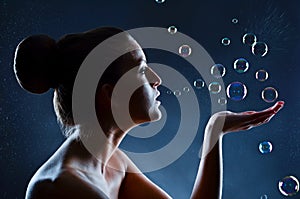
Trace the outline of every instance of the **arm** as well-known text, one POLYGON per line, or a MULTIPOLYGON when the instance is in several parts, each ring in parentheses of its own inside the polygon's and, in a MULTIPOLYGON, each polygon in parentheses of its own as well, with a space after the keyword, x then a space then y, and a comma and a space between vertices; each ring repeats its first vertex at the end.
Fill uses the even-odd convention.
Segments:
POLYGON ((243 130, 247 130, 253 127, 261 125, 267 123, 283 106, 284 102, 281 101, 276 103, 273 107, 259 112, 253 111, 244 112, 240 113, 234 113, 227 111, 217 113, 212 116, 206 126, 200 163, 196 179, 191 197, 193 199, 220 199, 222 194, 222 174, 223 170, 222 163, 222 136, 229 132, 234 132, 243 130))

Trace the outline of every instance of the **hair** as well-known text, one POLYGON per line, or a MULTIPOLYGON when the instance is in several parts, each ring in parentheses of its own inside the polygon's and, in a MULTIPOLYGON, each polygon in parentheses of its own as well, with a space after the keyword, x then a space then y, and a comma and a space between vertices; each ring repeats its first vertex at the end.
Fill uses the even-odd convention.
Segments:
MULTIPOLYGON (((26 38, 20 42, 16 49, 14 63, 14 70, 17 80, 22 88, 32 93, 40 94, 46 92, 51 88, 55 89, 53 98, 54 108, 58 120, 65 129, 71 128, 75 125, 74 123, 72 111, 72 97, 73 85, 79 68, 86 57, 97 45, 106 39, 114 35, 125 31, 118 28, 108 27, 103 27, 84 32, 82 33, 70 34, 64 36, 56 42, 55 40, 46 35, 34 35, 26 38)), ((108 83, 114 84, 120 76, 117 71, 117 66, 120 60, 118 58, 106 69, 101 78, 99 84, 108 83)), ((64 135, 68 137, 71 131, 65 131, 64 135)))

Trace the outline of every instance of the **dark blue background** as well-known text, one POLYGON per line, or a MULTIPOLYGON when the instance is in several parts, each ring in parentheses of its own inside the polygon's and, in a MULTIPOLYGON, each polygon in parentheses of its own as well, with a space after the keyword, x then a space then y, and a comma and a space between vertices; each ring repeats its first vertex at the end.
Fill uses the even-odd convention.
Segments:
MULTIPOLYGON (((0 198, 24 198, 27 183, 36 170, 56 149, 64 139, 57 124, 52 105, 52 90, 42 95, 29 94, 20 88, 16 81, 12 68, 14 51, 17 45, 24 37, 34 34, 47 34, 56 39, 67 33, 80 32, 101 26, 116 26, 125 29, 151 26, 160 27, 177 26, 179 31, 193 38, 207 50, 216 62, 224 64, 228 70, 223 80, 226 85, 233 81, 242 81, 248 86, 248 95, 245 100, 238 102, 228 100, 228 109, 233 111, 260 110, 271 105, 260 99, 260 91, 267 86, 273 86, 279 91, 279 99, 286 101, 285 108, 267 125, 245 132, 225 135, 223 148, 224 160, 224 178, 223 199, 258 199, 265 194, 272 199, 285 198, 280 193, 277 186, 279 180, 287 175, 293 175, 300 178, 300 132, 299 128, 300 120, 299 84, 300 64, 299 26, 300 22, 300 3, 296 0, 261 0, 229 1, 215 0, 204 1, 194 0, 167 0, 162 4, 157 4, 155 0, 99 1, 46 1, 30 0, 26 1, 0 0, 0 136, 0 177, 0 198), (261 41, 265 41, 271 49, 265 58, 259 58, 251 54, 248 48, 241 43, 241 37, 246 32, 254 32, 261 41), (250 69, 244 74, 238 74, 233 71, 232 64, 237 57, 245 57, 251 64, 250 69), (265 140, 272 141, 274 149, 272 153, 265 155, 259 154, 258 143, 265 140), (263 67, 268 70, 270 77, 265 83, 258 82, 254 77, 255 71, 263 67), (223 37, 230 37, 232 43, 227 47, 221 46, 220 41, 223 37), (239 18, 239 23, 234 25, 231 21, 232 18, 239 18)), ((210 106, 207 89, 196 90, 201 110, 200 130, 192 145, 182 157, 166 168, 146 175, 176 199, 188 198, 191 192, 199 161, 198 153, 203 137, 203 130, 210 113, 210 106)), ((161 87, 161 101, 168 112, 168 122, 162 132, 149 140, 128 137, 121 146, 126 148, 141 151, 155 147, 161 147, 172 139, 178 120, 178 104, 175 97, 166 94, 166 88, 161 87)), ((182 70, 187 64, 182 58, 147 49, 149 62, 156 62, 170 65, 180 71, 191 83, 199 76, 191 71, 182 70)), ((300 198, 299 194, 290 198, 300 198)))

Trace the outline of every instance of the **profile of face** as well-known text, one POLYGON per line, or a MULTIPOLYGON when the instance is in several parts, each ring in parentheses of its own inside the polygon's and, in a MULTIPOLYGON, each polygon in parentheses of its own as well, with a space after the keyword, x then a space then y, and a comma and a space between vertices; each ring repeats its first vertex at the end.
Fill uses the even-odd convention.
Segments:
POLYGON ((129 116, 135 124, 141 124, 147 122, 156 121, 161 118, 161 112, 159 109, 160 102, 156 100, 160 94, 157 88, 161 84, 161 80, 159 76, 155 73, 153 69, 148 66, 145 54, 140 46, 132 37, 128 36, 128 40, 130 44, 134 46, 135 50, 129 52, 122 56, 121 60, 118 64, 118 69, 122 76, 119 80, 115 85, 106 85, 102 86, 102 90, 109 87, 111 94, 110 105, 113 110, 113 117, 123 118, 125 121, 129 116), (129 101, 125 99, 129 99, 129 101))

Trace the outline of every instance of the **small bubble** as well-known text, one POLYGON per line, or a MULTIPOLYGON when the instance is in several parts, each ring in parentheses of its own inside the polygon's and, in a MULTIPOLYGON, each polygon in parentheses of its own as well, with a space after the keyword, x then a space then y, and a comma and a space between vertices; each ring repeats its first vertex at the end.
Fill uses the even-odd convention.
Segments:
POLYGON ((238 19, 237 18, 233 18, 232 21, 232 23, 237 24, 238 23, 238 19))
POLYGON ((268 199, 267 195, 263 195, 259 198, 262 199, 268 199))
POLYGON ((191 54, 192 50, 190 46, 186 45, 181 45, 183 46, 180 46, 179 50, 179 54, 183 57, 187 57, 191 54))
POLYGON ((260 143, 259 146, 259 150, 262 154, 266 154, 271 152, 273 147, 272 146, 271 142, 265 141, 264 141, 260 143))
POLYGON ((194 86, 198 89, 200 89, 204 87, 205 85, 205 83, 202 79, 198 79, 194 81, 194 86))
POLYGON ((236 59, 233 65, 235 71, 239 73, 245 73, 249 68, 249 63, 246 59, 242 58, 238 58, 240 59, 236 59))
POLYGON ((255 34, 251 33, 248 33, 244 34, 244 35, 242 39, 243 43, 248 45, 251 46, 257 41, 257 38, 255 34))
POLYGON ((166 1, 164 0, 156 0, 157 3, 164 3, 166 1))
POLYGON ((220 78, 224 76, 226 72, 226 71, 225 67, 221 64, 216 64, 212 66, 211 69, 211 74, 216 78, 220 78))
POLYGON ((297 194, 299 190, 299 182, 297 178, 293 176, 287 176, 285 177, 279 181, 278 186, 280 192, 285 196, 293 196, 297 194))
POLYGON ((191 90, 187 87, 184 87, 183 90, 185 92, 189 92, 191 90))
POLYGON ((252 53, 257 56, 264 57, 268 52, 268 47, 266 43, 262 42, 257 42, 253 44, 252 47, 252 53))
POLYGON ((268 87, 264 89, 261 94, 262 99, 266 102, 270 103, 275 101, 278 97, 278 93, 276 89, 272 87, 268 87))
POLYGON ((168 32, 171 34, 175 34, 177 32, 177 28, 175 26, 171 26, 168 28, 168 32))
POLYGON ((247 93, 247 88, 243 83, 239 82, 232 82, 232 83, 228 85, 226 91, 228 99, 229 97, 232 100, 236 101, 240 101, 244 99, 246 97, 247 93))
POLYGON ((222 97, 218 99, 218 103, 221 105, 223 105, 227 104, 227 99, 224 97, 222 97))
POLYGON ((230 45, 230 41, 231 42, 229 38, 226 37, 222 39, 221 42, 224 46, 226 46, 230 45))
POLYGON ((169 90, 165 92, 168 94, 171 95, 172 93, 173 92, 169 90))
POLYGON ((266 70, 262 69, 261 69, 257 71, 255 75, 255 76, 257 80, 262 82, 267 80, 269 75, 268 74, 266 70))
POLYGON ((182 93, 178 90, 174 91, 173 94, 177 97, 179 97, 181 94, 182 93))
POLYGON ((209 91, 213 94, 216 94, 220 92, 221 90, 221 86, 219 82, 214 82, 210 83, 208 87, 209 91))

